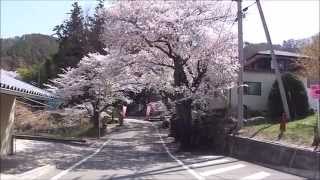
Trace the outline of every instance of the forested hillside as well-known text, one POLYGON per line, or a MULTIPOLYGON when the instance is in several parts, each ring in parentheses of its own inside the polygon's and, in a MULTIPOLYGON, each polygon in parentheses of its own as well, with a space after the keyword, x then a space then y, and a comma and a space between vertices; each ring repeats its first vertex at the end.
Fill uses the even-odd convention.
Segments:
POLYGON ((37 64, 39 64, 50 58, 50 56, 56 53, 58 49, 58 43, 55 38, 50 36, 39 34, 27 34, 20 37, 1 39, 1 59, 0 68, 7 70, 13 71, 17 69, 22 67, 27 68, 37 64))

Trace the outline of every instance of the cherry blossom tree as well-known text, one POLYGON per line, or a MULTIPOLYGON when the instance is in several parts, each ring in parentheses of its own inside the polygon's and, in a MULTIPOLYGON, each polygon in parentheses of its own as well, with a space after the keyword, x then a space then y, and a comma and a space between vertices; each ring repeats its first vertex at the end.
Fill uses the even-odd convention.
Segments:
POLYGON ((130 66, 132 73, 139 77, 138 81, 147 87, 153 87, 166 95, 175 102, 175 107, 179 128, 178 132, 182 145, 186 147, 190 146, 192 122, 192 105, 196 102, 204 105, 208 103, 208 98, 220 93, 224 90, 233 86, 236 80, 238 67, 236 59, 235 35, 230 31, 232 22, 234 19, 235 13, 230 3, 218 1, 118 1, 112 6, 104 11, 103 15, 106 20, 105 25, 103 39, 110 53, 122 58, 130 66))
POLYGON ((125 96, 125 91, 136 91, 129 86, 135 79, 125 80, 124 76, 129 78, 131 75, 125 73, 125 66, 119 60, 115 61, 113 57, 109 55, 90 54, 81 60, 76 68, 69 68, 66 70, 55 79, 51 81, 53 83, 48 87, 67 102, 67 104, 76 105, 82 105, 87 109, 94 127, 98 127, 100 114, 109 107, 115 105, 119 102, 127 102, 131 101, 125 96))

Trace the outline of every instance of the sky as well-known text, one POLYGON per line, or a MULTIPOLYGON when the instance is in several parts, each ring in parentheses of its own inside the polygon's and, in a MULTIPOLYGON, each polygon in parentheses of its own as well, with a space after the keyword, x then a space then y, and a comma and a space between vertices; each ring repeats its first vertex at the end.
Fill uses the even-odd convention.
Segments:
MULTIPOLYGON (((319 18, 320 14, 319 10, 320 6, 320 0, 261 0, 261 4, 265 17, 268 28, 270 32, 271 38, 273 43, 282 44, 283 40, 293 39, 297 39, 306 38, 316 34, 320 32, 319 18)), ((264 31, 256 4, 255 4, 248 9, 246 17, 243 21, 243 25, 244 41, 255 43, 260 42, 266 42, 264 31)), ((243 8, 244 8, 252 4, 255 1, 244 1, 243 8)))
MULTIPOLYGON (((72 6, 71 6, 74 1, 70 0, 0 0, 1 6, 1 37, 9 37, 20 36, 24 34, 35 33, 47 34, 50 35, 54 33, 52 30, 55 26, 60 24, 70 16, 66 13, 70 12, 72 6)), ((80 1, 79 3, 83 9, 85 13, 89 10, 93 10, 97 3, 93 0, 87 0, 85 1, 80 1)))
MULTIPOLYGON (((38 33, 51 35, 55 32, 52 31, 53 27, 61 23, 67 18, 71 8, 72 0, 1 0, 1 37, 4 38, 18 36, 31 33, 38 33)), ((262 7, 264 12, 271 36, 272 40, 274 44, 280 44, 285 40, 307 38, 319 32, 320 25, 319 24, 319 15, 320 0, 261 0, 262 7)), ((252 5, 249 9, 243 23, 244 41, 253 43, 266 42, 265 36, 256 5, 252 5)), ((91 0, 83 0, 79 2, 85 12, 89 12, 94 9, 97 1, 91 0)), ((244 0, 243 7, 245 7, 253 3, 255 1, 244 0)), ((236 23, 233 28, 237 30, 236 23)), ((236 7, 236 3, 234 0, 234 4, 236 7)))

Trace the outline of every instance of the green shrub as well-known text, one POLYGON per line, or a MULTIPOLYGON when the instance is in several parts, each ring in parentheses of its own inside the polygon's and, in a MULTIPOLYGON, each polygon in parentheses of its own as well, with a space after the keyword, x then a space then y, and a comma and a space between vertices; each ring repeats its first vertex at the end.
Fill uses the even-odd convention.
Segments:
MULTIPOLYGON (((291 118, 295 118, 307 116, 308 115, 309 107, 307 92, 306 91, 304 85, 298 78, 298 77, 291 73, 286 73, 282 75, 282 78, 290 111, 291 118)), ((278 85, 277 81, 275 81, 269 95, 268 100, 268 107, 269 115, 272 117, 280 117, 283 113, 284 112, 282 102, 278 85)))

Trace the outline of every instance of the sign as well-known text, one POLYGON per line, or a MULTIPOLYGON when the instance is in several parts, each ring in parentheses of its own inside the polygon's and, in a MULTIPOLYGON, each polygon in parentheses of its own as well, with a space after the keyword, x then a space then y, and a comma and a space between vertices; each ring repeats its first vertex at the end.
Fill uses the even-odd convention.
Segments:
POLYGON ((315 99, 316 99, 320 100, 320 84, 316 84, 318 85, 311 85, 311 89, 310 87, 311 91, 311 96, 315 99))

